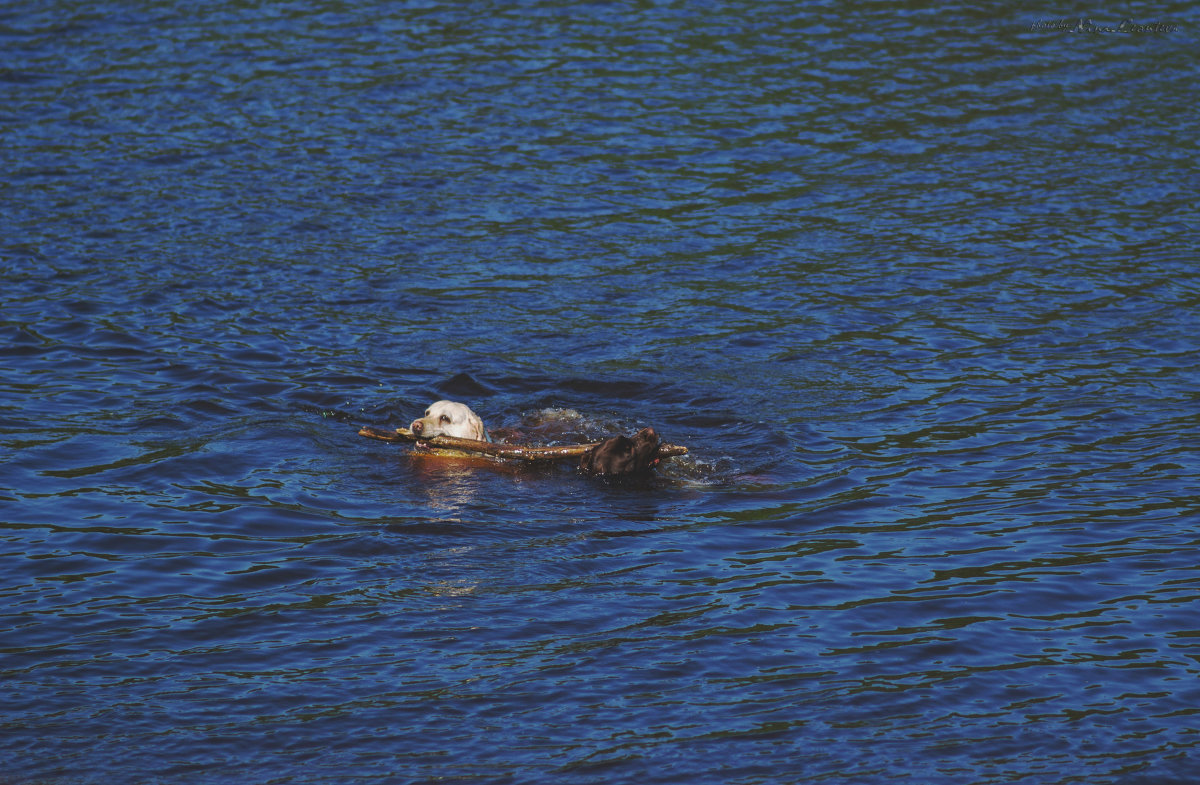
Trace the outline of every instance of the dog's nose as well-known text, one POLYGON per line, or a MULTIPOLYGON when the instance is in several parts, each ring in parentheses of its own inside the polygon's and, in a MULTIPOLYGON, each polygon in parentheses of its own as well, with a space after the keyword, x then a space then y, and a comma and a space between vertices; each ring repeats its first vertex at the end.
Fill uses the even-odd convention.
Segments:
POLYGON ((415 435, 420 436, 423 430, 423 424, 420 420, 416 420, 411 424, 410 429, 415 435))

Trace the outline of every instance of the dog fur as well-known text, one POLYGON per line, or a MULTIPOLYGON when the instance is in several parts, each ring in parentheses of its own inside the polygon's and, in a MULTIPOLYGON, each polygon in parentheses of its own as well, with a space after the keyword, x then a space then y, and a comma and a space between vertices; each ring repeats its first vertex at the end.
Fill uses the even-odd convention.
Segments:
POLYGON ((658 434, 649 426, 639 431, 632 439, 623 435, 614 436, 599 444, 581 456, 580 470, 586 474, 609 476, 628 476, 646 474, 659 462, 657 457, 659 442, 658 434))
POLYGON ((445 400, 434 402, 425 412, 424 416, 413 421, 409 429, 419 438, 432 438, 438 436, 446 436, 483 441, 490 441, 488 432, 479 416, 464 404, 445 400))

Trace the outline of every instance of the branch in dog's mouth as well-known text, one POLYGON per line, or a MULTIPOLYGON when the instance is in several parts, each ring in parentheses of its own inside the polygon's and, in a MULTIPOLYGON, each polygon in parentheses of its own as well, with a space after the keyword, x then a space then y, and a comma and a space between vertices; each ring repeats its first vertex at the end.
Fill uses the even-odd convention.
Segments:
MULTIPOLYGON (((448 449, 503 458, 533 462, 543 462, 577 458, 603 443, 541 447, 511 445, 445 436, 439 436, 428 439, 419 438, 407 428, 388 429, 371 426, 362 426, 358 432, 360 436, 390 442, 410 442, 423 449, 436 448, 448 449)), ((686 446, 659 443, 655 460, 689 454, 686 446)))

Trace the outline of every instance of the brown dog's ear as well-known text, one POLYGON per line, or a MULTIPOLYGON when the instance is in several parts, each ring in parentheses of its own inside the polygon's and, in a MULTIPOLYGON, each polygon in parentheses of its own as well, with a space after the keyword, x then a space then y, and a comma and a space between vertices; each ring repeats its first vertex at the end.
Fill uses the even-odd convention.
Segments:
POLYGON ((580 468, 584 473, 611 476, 622 476, 646 473, 657 463, 658 437, 653 428, 644 428, 631 439, 623 435, 614 436, 590 449, 581 457, 580 468))
POLYGON ((592 457, 596 448, 592 447, 581 455, 579 466, 580 471, 588 474, 592 473, 591 466, 592 457))
POLYGON ((617 436, 613 439, 609 439, 594 446, 582 455, 579 466, 581 471, 587 474, 601 474, 605 473, 604 466, 606 462, 605 456, 611 451, 611 444, 617 436))
POLYGON ((604 441, 591 448, 581 456, 580 469, 586 474, 602 474, 609 473, 612 462, 621 451, 620 440, 625 439, 622 435, 604 441))

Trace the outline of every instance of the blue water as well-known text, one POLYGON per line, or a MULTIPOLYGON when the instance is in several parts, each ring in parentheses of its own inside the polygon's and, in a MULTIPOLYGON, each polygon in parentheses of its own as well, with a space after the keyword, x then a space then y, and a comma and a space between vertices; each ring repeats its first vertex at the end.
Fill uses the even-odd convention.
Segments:
POLYGON ((1200 274, 1198 266, 1197 9, 1184 3, 1043 7, 851 3, 90 3, 55 0, 0 11, 0 761, 3 785, 275 783, 1185 783, 1200 775, 1200 274), (649 425, 690 450, 643 483, 582 478, 569 465, 537 470, 440 462, 356 434, 361 425, 404 426, 439 397, 468 402, 490 426, 545 443, 584 441, 649 425), (1081 16, 1100 24, 1174 22, 1180 29, 1160 34, 1031 30, 1035 23, 1081 16))

